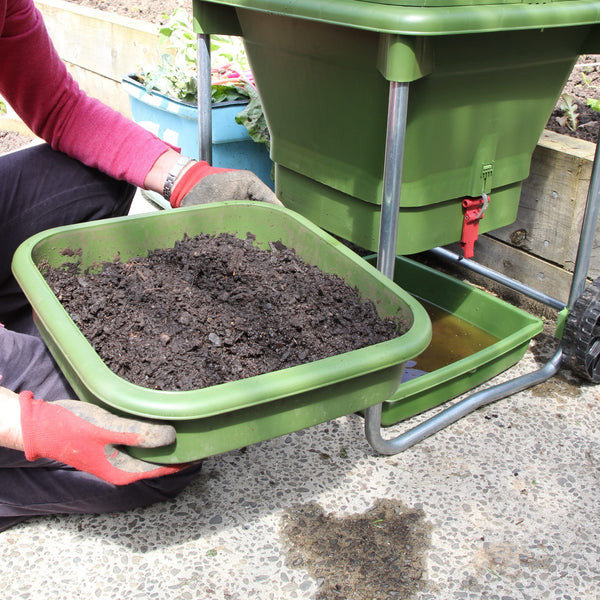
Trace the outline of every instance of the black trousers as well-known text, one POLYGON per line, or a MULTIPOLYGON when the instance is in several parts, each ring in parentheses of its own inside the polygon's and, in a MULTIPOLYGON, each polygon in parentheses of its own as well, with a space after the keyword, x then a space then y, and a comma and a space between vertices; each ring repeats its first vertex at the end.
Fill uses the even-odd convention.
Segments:
MULTIPOLYGON (((48 401, 76 397, 35 330, 29 304, 11 273, 12 254, 21 242, 37 232, 58 226, 124 215, 128 212, 136 189, 130 184, 112 179, 42 144, 0 157, 0 324, 0 363, 1 385, 16 392, 31 390, 36 396, 48 401)), ((29 516, 55 514, 116 512, 150 504, 174 497, 189 484, 200 469, 199 465, 174 475, 139 482, 125 486, 114 486, 88 474, 54 461, 43 459, 29 463, 21 452, 0 447, 0 532, 29 516)))

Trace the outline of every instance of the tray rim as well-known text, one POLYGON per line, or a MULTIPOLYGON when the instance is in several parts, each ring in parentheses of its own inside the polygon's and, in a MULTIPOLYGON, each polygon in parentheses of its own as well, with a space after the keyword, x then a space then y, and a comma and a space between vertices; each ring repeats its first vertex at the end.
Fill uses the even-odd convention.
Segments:
MULTIPOLYGON (((384 402, 384 406, 400 403, 406 398, 434 389, 476 370, 487 367, 502 357, 529 341, 543 331, 543 320, 520 308, 496 296, 469 283, 403 256, 396 256, 396 264, 402 262, 425 273, 439 281, 464 289, 478 298, 482 298, 495 307, 506 307, 523 322, 521 326, 508 335, 499 339, 495 343, 445 366, 410 380, 402 382, 395 394, 391 398, 384 402)), ((471 319, 461 316, 460 319, 474 326, 481 328, 481 324, 475 319, 471 319)), ((375 261, 375 255, 364 257, 368 261, 375 261)), ((448 309, 433 303, 444 310, 448 309)), ((427 297, 422 299, 431 302, 427 297)), ((417 300, 420 296, 414 295, 417 300)))
POLYGON ((135 215, 53 228, 36 234, 23 242, 16 251, 12 263, 15 276, 34 309, 37 323, 52 340, 50 348, 68 346, 68 351, 63 350, 61 360, 65 360, 90 393, 112 408, 143 417, 179 420, 204 418, 265 403, 330 385, 405 362, 428 344, 431 337, 431 323, 423 307, 406 292, 337 240, 297 213, 285 208, 257 202, 232 201, 139 215, 135 215), (127 381, 109 369, 74 323, 46 283, 31 255, 36 246, 63 232, 78 231, 130 221, 146 222, 209 210, 234 208, 251 206, 253 210, 284 213, 286 218, 293 219, 341 253, 401 299, 412 313, 413 323, 408 331, 398 338, 339 355, 265 374, 192 391, 160 391, 142 387, 127 381), (315 364, 320 372, 308 386, 298 389, 298 382, 315 369, 315 364), (90 375, 90 360, 95 368, 90 375), (65 334, 64 327, 72 330, 65 334), (361 365, 359 371, 354 363, 361 365), (37 287, 37 294, 31 289, 37 287), (40 287, 45 293, 40 295, 40 287))

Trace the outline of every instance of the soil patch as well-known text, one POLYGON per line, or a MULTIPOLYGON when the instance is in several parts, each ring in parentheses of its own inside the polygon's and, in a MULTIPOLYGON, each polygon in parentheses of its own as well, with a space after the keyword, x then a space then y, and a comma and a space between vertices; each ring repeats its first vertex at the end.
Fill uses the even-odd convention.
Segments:
POLYGON ((192 0, 67 0, 73 3, 95 9, 109 12, 147 22, 163 25, 166 21, 165 15, 170 16, 177 7, 183 8, 190 14, 192 14, 192 0))
POLYGON ((562 134, 596 143, 600 132, 600 112, 588 106, 587 99, 600 99, 600 55, 583 55, 578 61, 569 78, 547 124, 546 129, 562 134), (566 95, 575 109, 574 119, 569 119, 568 111, 563 108, 563 102, 566 95))
POLYGON ((213 236, 202 234, 176 243, 174 248, 153 250, 146 256, 122 262, 118 259, 93 272, 81 270, 80 264, 71 262, 58 268, 41 267, 47 282, 75 323, 111 370, 127 380, 145 387, 162 390, 193 390, 286 368, 393 339, 402 333, 403 325, 390 319, 379 319, 372 301, 362 301, 357 292, 336 275, 326 274, 302 261, 293 250, 274 243, 271 251, 256 248, 250 235, 244 240, 225 234, 213 236))
POLYGON ((377 501, 372 509, 364 513, 342 518, 324 514, 322 508, 313 503, 295 507, 286 512, 283 521, 282 536, 288 548, 286 563, 292 567, 306 570, 322 585, 314 598, 319 600, 356 599, 385 600, 396 598, 409 599, 424 589, 425 560, 430 544, 431 525, 427 523, 422 510, 409 509, 398 502, 386 499, 377 501))

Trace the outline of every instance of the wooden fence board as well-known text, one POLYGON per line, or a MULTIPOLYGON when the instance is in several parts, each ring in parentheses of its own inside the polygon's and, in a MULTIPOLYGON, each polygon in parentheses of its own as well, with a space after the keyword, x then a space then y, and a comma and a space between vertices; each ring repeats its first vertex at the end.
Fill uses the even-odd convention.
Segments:
MULTIPOLYGON (((543 259, 572 271, 578 250, 580 230, 586 203, 596 144, 545 131, 534 153, 529 177, 523 185, 517 219, 513 224, 490 233, 490 236, 543 259)), ((600 224, 596 229, 596 245, 592 254, 590 274, 594 278, 600 275, 600 224)))
POLYGON ((86 91, 112 107, 129 115, 128 101, 126 95, 118 85, 123 75, 133 72, 142 65, 157 64, 165 50, 159 47, 157 29, 156 25, 59 0, 36 0, 36 5, 42 14, 48 30, 61 58, 67 63, 71 71, 86 91))

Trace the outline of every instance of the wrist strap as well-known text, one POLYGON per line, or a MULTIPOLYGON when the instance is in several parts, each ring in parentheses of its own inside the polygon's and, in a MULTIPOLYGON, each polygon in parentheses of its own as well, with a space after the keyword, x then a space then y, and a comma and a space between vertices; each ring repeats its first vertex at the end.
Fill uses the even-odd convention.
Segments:
POLYGON ((181 156, 174 166, 172 168, 168 174, 165 181, 163 189, 163 196, 166 200, 170 200, 171 194, 173 187, 174 182, 181 171, 187 164, 193 160, 191 157, 181 156))

